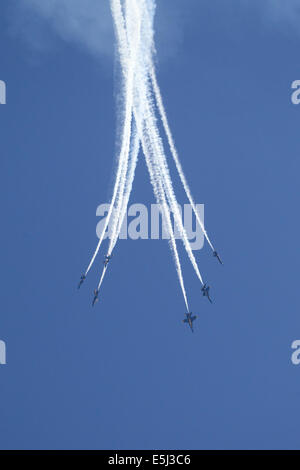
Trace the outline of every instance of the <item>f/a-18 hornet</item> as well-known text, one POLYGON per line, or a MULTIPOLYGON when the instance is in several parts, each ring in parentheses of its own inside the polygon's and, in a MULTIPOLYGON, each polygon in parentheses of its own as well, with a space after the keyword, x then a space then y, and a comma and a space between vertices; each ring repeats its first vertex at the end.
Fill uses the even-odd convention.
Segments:
POLYGON ((103 264, 104 262, 104 267, 106 268, 113 255, 106 255, 103 264))
POLYGON ((99 300, 98 297, 99 291, 100 290, 96 289, 94 291, 94 298, 92 304, 93 307, 98 300, 99 300))
POLYGON ((213 254, 213 256, 217 258, 220 264, 224 264, 223 263, 217 251, 214 251, 213 254))
POLYGON ((196 315, 192 316, 192 312, 188 312, 190 313, 185 313, 186 317, 183 321, 183 322, 188 324, 190 327, 192 332, 194 332, 193 327, 193 323, 197 317, 196 315))
POLYGON ((201 290, 203 294, 203 296, 206 296, 210 302, 211 304, 212 302, 212 300, 211 300, 209 292, 210 288, 211 287, 207 286, 207 284, 203 284, 205 285, 201 288, 201 290))
POLYGON ((86 278, 85 274, 82 274, 81 278, 80 276, 80 281, 78 285, 78 288, 79 290, 81 286, 86 278))

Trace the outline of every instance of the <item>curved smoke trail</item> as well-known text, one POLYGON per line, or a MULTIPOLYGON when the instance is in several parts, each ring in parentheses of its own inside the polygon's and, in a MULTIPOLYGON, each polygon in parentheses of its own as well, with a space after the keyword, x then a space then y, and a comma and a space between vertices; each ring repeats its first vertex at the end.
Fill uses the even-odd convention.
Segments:
POLYGON ((175 146, 174 140, 169 125, 166 113, 164 107, 160 90, 158 84, 154 67, 150 70, 150 76, 153 88, 156 101, 164 128, 166 133, 171 153, 173 158, 181 181, 188 199, 191 205, 197 220, 201 228, 204 235, 212 250, 215 251, 215 249, 205 229, 202 221, 199 215, 195 204, 188 184, 180 162, 177 150, 175 146))
MULTIPOLYGON (((169 208, 167 204, 164 191, 157 170, 155 171, 152 161, 154 160, 150 158, 148 147, 145 141, 145 135, 142 130, 141 117, 136 108, 140 109, 137 104, 134 109, 134 113, 137 127, 139 132, 139 136, 142 142, 143 152, 145 156, 150 178, 156 199, 162 208, 167 231, 170 237, 170 246, 173 254, 176 267, 185 302, 188 311, 188 304, 187 297, 184 285, 181 267, 176 245, 176 242, 172 227, 169 208)), ((122 13, 121 4, 119 0, 110 0, 113 7, 112 11, 115 22, 117 37, 119 43, 120 59, 124 75, 126 75, 126 57, 128 54, 128 48, 130 49, 131 38, 126 35, 126 20, 125 22, 122 13)), ((101 277, 98 288, 101 286, 105 274, 105 270, 101 277)), ((137 86, 137 93, 139 99, 142 87, 137 86)), ((113 247, 116 242, 116 234, 110 245, 113 247)), ((118 226, 118 231, 120 230, 122 222, 122 216, 118 226)), ((144 102, 140 107, 145 114, 144 102)), ((130 9, 126 8, 126 13, 130 14, 130 9)), ((144 56, 144 51, 138 57, 144 56)), ((125 200, 123 208, 127 207, 125 200)), ((145 42, 143 42, 144 49, 145 49, 145 42)), ((151 140, 149 137, 149 143, 151 140)))
MULTIPOLYGON (((155 9, 155 0, 110 0, 111 10, 114 23, 117 46, 122 74, 124 82, 124 116, 116 176, 112 199, 102 232, 96 249, 87 269, 87 274, 95 260, 109 223, 112 227, 107 255, 111 255, 118 239, 127 208, 133 184, 140 147, 142 147, 155 198, 161 209, 164 226, 169 236, 169 243, 187 310, 189 312, 189 307, 183 277, 182 270, 171 219, 171 211, 174 216, 174 221, 179 232, 185 249, 196 274, 202 285, 204 284, 190 244, 178 205, 161 136, 157 121, 157 109, 160 116, 174 162, 182 184, 197 220, 211 248, 215 251, 199 215, 181 165, 167 118, 155 72, 153 56, 155 51, 153 25, 155 9)), ((105 263, 98 286, 98 292, 102 284, 107 268, 105 263)))
MULTIPOLYGON (((133 53, 129 61, 128 69, 126 71, 126 85, 125 98, 126 102, 125 107, 125 114, 123 132, 121 149, 120 152, 115 185, 111 202, 107 217, 98 244, 86 271, 85 276, 88 273, 97 255, 104 237, 105 232, 113 212, 114 204, 117 199, 118 193, 122 195, 122 190, 119 186, 124 184, 125 177, 127 172, 128 162, 128 157, 130 145, 132 110, 133 102, 134 70, 136 59, 133 53)), ((112 3, 111 9, 114 10, 114 1, 112 3)))

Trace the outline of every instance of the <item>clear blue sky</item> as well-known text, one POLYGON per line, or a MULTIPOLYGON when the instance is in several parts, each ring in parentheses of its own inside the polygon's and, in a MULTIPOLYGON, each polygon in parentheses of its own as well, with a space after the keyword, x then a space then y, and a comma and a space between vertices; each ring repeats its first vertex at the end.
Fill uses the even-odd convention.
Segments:
MULTIPOLYGON (((207 246, 196 254, 202 273, 212 286, 213 306, 201 297, 200 285, 181 247, 184 275, 191 307, 198 316, 193 335, 181 322, 185 309, 167 241, 119 241, 105 280, 98 305, 92 310, 90 301, 102 264, 103 249, 96 266, 79 293, 75 287, 96 244, 96 207, 110 198, 113 178, 115 125, 113 61, 109 51, 91 54, 81 41, 65 36, 29 8, 22 17, 16 1, 0 3, 0 78, 7 82, 7 104, 0 107, 1 151, 1 295, 0 338, 7 343, 7 366, 0 366, 0 447, 4 449, 27 448, 166 449, 299 448, 300 368, 291 364, 291 342, 300 338, 299 305, 299 196, 300 108, 290 103, 290 87, 293 80, 300 79, 299 60, 300 33, 281 13, 230 2, 164 0, 164 9, 158 0, 157 23, 158 77, 181 160, 196 201, 205 204, 205 223, 224 260, 223 268, 213 259, 207 246), (171 17, 176 27, 168 25, 166 12, 174 6, 171 17)), ((131 201, 148 204, 155 202, 143 158, 139 162, 131 201)), ((186 202, 176 179, 176 189, 181 203, 186 202)), ((108 35, 103 40, 111 38, 112 26, 107 24, 108 35)))

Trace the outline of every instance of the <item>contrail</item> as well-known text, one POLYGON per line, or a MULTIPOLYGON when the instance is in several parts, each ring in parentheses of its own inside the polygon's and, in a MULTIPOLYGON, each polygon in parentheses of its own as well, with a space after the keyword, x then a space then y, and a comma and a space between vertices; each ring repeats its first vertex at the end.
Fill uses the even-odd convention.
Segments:
MULTIPOLYGON (((150 125, 153 144, 156 148, 154 155, 159 160, 159 164, 169 203, 174 215, 176 224, 180 232, 182 240, 188 255, 196 273, 203 286, 204 282, 200 273, 194 256, 184 227, 182 223, 182 220, 178 210, 178 205, 173 188, 165 156, 162 142, 157 128, 153 100, 150 88, 148 82, 149 70, 153 70, 153 60, 151 54, 149 64, 144 64, 145 72, 144 82, 146 85, 146 90, 145 105, 150 107, 149 116, 151 121, 150 125)), ((146 32, 149 37, 149 44, 153 39, 153 28, 151 19, 153 15, 149 15, 149 8, 147 11, 147 7, 145 4, 145 16, 146 32)), ((153 10, 153 2, 150 0, 147 5, 153 10)), ((154 49, 154 45, 152 45, 152 53, 154 49)))
MULTIPOLYGON (((187 310, 189 312, 189 306, 183 279, 182 271, 181 267, 174 234, 172 226, 170 217, 169 208, 166 201, 165 194, 158 173, 155 169, 151 159, 148 153, 148 147, 145 143, 145 136, 142 135, 142 146, 146 161, 150 177, 151 184, 152 184, 157 203, 159 204, 163 211, 163 220, 166 225, 166 229, 168 234, 170 238, 169 243, 171 251, 173 255, 176 268, 179 280, 187 310)), ((106 271, 106 268, 103 268, 102 274, 98 285, 97 290, 99 290, 103 282, 106 271)), ((115 240, 111 240, 110 245, 109 254, 111 253, 115 245, 117 238, 113 239, 115 240)), ((121 228, 122 220, 120 220, 119 225, 119 229, 121 228)), ((140 129, 139 133, 141 136, 142 132, 140 129)), ((118 237, 119 232, 115 235, 118 237)), ((124 208, 126 203, 124 202, 124 208)))
MULTIPOLYGON (((124 184, 126 172, 127 172, 129 148, 130 144, 131 126, 133 99, 133 88, 134 68, 136 60, 133 53, 133 57, 129 59, 129 65, 126 71, 126 87, 125 98, 126 102, 124 124, 122 140, 122 144, 120 152, 115 185, 111 202, 107 217, 106 218, 102 233, 93 256, 85 273, 87 275, 97 255, 104 237, 104 235, 111 217, 118 192, 122 195, 122 190, 119 186, 124 184)), ((112 1, 111 5, 113 13, 115 9, 114 1, 112 1)), ((117 10, 115 14, 118 14, 117 10)))
MULTIPOLYGON (((125 7, 126 29, 128 33, 128 47, 127 62, 130 61, 130 68, 125 66, 123 69, 125 80, 130 81, 131 87, 131 99, 130 118, 132 122, 134 83, 135 72, 137 61, 137 56, 141 37, 141 16, 135 0, 126 0, 125 7)), ((133 155, 132 167, 127 177, 128 166, 127 164, 126 173, 122 177, 120 181, 119 198, 117 202, 117 207, 112 222, 112 226, 111 241, 109 245, 108 255, 110 255, 113 248, 117 240, 118 234, 118 229, 121 225, 125 214, 123 216, 123 209, 127 210, 127 204, 124 208, 125 198, 128 194, 128 200, 130 195, 138 153, 138 147, 136 142, 135 149, 133 146, 133 151, 135 151, 137 155, 133 155), (129 182, 129 177, 133 179, 129 182), (126 181, 128 182, 127 187, 126 186, 126 181)), ((132 133, 128 135, 127 155, 129 156, 131 136, 135 134, 132 133)), ((117 9, 117 14, 118 16, 119 9, 117 9)))
MULTIPOLYGON (((175 238, 172 227, 169 210, 167 205, 164 191, 157 172, 156 175, 148 152, 148 148, 145 142, 145 137, 143 134, 140 123, 141 119, 135 105, 134 112, 137 127, 139 131, 139 135, 142 141, 142 146, 151 180, 156 198, 157 201, 163 209, 164 221, 167 226, 167 231, 170 237, 170 246, 173 253, 175 263, 185 302, 187 310, 189 312, 187 297, 184 285, 181 267, 177 250, 175 238)), ((123 72, 126 76, 126 59, 128 48, 130 49, 130 37, 127 36, 127 41, 126 38, 126 30, 120 2, 116 0, 112 0, 111 3, 114 7, 112 11, 115 22, 116 29, 119 42, 120 58, 123 72)), ((110 254, 116 242, 119 233, 116 233, 110 244, 109 254, 110 254)), ((118 225, 118 232, 120 230, 124 214, 123 210, 118 225)), ((103 281, 105 271, 103 271, 98 287, 99 289, 103 281)), ((127 202, 125 198, 123 209, 127 207, 128 200, 127 202)), ((129 184, 129 192, 127 192, 126 197, 129 197, 131 188, 129 184)), ((140 89, 136 91, 140 94, 140 89)), ((125 12, 129 12, 128 8, 125 12)))
MULTIPOLYGON (((163 223, 169 238, 169 245, 173 256, 177 274, 188 313, 189 307, 178 250, 171 218, 171 211, 174 216, 174 222, 180 234, 184 247, 196 274, 202 285, 204 285, 181 215, 173 185, 162 139, 160 135, 157 119, 159 114, 167 139, 171 154, 185 192, 207 241, 214 252, 214 248, 209 238, 199 215, 181 165, 167 118, 155 72, 153 57, 155 52, 153 23, 155 8, 155 0, 110 0, 111 11, 114 23, 117 46, 122 75, 124 115, 122 114, 122 130, 115 183, 111 202, 98 245, 87 269, 87 274, 95 260, 109 223, 112 227, 107 255, 111 256, 117 242, 127 210, 134 179, 136 167, 141 146, 145 159, 156 201, 160 207, 163 223)), ((101 288, 107 268, 107 262, 103 269, 98 285, 97 292, 101 288)))
MULTIPOLYGON (((174 215, 175 222, 180 232, 181 237, 186 250, 191 262, 198 277, 203 286, 204 283, 191 248, 178 208, 178 204, 175 196, 168 169, 162 145, 154 119, 152 111, 149 109, 149 118, 150 122, 148 124, 150 135, 154 149, 153 156, 157 163, 162 179, 162 180, 170 206, 174 215)), ((149 107, 149 102, 144 105, 149 107)))
POLYGON ((100 280, 98 284, 97 289, 99 291, 103 281, 106 271, 106 267, 104 267, 102 273, 101 278, 100 276, 100 280))
MULTIPOLYGON (((153 133, 152 131, 153 125, 151 121, 152 118, 151 107, 148 106, 147 97, 146 62, 151 56, 146 54, 141 54, 139 58, 143 60, 138 69, 137 86, 139 93, 138 97, 140 101, 140 107, 144 113, 144 132, 141 134, 143 150, 145 157, 152 184, 156 198, 163 210, 164 220, 170 239, 170 246, 173 254, 178 275, 182 289, 186 305, 188 310, 188 305, 186 293, 184 285, 181 267, 174 234, 172 227, 170 216, 170 210, 167 204, 165 192, 163 186, 159 169, 155 156, 156 150, 153 146, 153 133)), ((148 37, 145 41, 151 51, 153 44, 153 37, 147 31, 148 37)))
POLYGON ((166 201, 165 191, 164 190, 160 180, 160 175, 156 166, 153 162, 148 152, 148 148, 145 142, 145 135, 144 133, 142 140, 143 151, 145 158, 149 174, 150 175, 150 179, 157 202, 162 209, 163 213, 163 223, 165 224, 167 232, 170 237, 169 243, 171 251, 173 255, 176 268, 180 284, 183 294, 187 310, 189 313, 189 307, 185 288, 183 278, 181 266, 176 244, 176 242, 171 222, 170 215, 170 211, 166 201))
POLYGON ((181 165, 178 154, 170 128, 168 122, 167 116, 164 107, 160 90, 158 85, 154 67, 150 71, 150 76, 153 88, 156 101, 164 128, 166 133, 171 153, 173 157, 179 176, 185 191, 188 199, 191 205, 197 220, 201 228, 204 235, 212 250, 215 251, 215 249, 205 229, 202 221, 199 215, 195 204, 189 187, 181 165))
POLYGON ((137 131, 135 122, 134 121, 132 135, 132 139, 128 169, 126 177, 126 184, 123 196, 122 206, 119 215, 117 223, 116 230, 111 234, 109 246, 108 250, 108 254, 111 254, 114 248, 120 233, 125 215, 127 211, 128 205, 129 200, 132 189, 138 157, 139 152, 140 148, 140 139, 137 131))
MULTIPOLYGON (((174 192, 164 165, 164 153, 162 148, 158 145, 159 139, 157 128, 155 124, 155 118, 149 102, 151 103, 150 96, 147 85, 147 79, 140 76, 138 81, 139 99, 142 100, 141 108, 144 109, 144 112, 148 117, 146 121, 150 138, 149 141, 155 148, 153 155, 157 160, 157 153, 160 157, 157 161, 157 164, 163 177, 164 184, 166 188, 170 204, 175 217, 175 220, 183 239, 184 244, 193 266, 200 281, 203 285, 203 281, 193 254, 180 216, 178 212, 178 207, 174 192)), ((123 49, 122 47, 123 54, 126 58, 126 52, 125 48, 126 44, 125 39, 126 35, 125 30, 124 20, 121 16, 121 6, 119 2, 119 9, 120 15, 116 24, 117 33, 119 39, 121 38, 123 49)), ((142 66, 138 69, 144 69, 144 77, 146 77, 146 73, 147 65, 144 60, 142 66)), ((149 37, 147 42, 151 45, 152 37, 151 30, 148 29, 147 33, 149 37)))
MULTIPOLYGON (((157 128, 152 97, 147 78, 147 64, 144 60, 143 67, 145 79, 139 79, 139 89, 144 90, 141 94, 140 98, 143 101, 141 106, 147 116, 146 122, 149 129, 149 133, 151 140, 151 144, 154 149, 153 154, 161 173, 162 179, 171 209, 174 214, 175 221, 181 235, 181 237, 188 255, 196 273, 202 285, 204 284, 203 280, 198 267, 194 256, 178 209, 178 205, 173 188, 165 156, 162 142, 157 128)), ((152 32, 150 27, 147 31, 151 42, 152 36, 152 32)))

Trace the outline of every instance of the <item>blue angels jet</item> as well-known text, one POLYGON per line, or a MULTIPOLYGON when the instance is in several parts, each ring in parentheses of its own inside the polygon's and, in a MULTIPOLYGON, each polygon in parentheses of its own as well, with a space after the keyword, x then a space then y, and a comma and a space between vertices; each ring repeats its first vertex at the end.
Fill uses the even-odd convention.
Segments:
POLYGON ((78 289, 80 289, 81 286, 86 278, 86 275, 84 274, 80 277, 80 281, 78 285, 78 289))
POLYGON ((193 324, 194 320, 198 317, 196 315, 192 316, 192 312, 190 312, 185 314, 186 316, 187 317, 183 320, 181 320, 185 323, 189 323, 188 324, 190 327, 192 332, 194 332, 193 328, 193 324))
POLYGON ((113 255, 106 255, 103 264, 104 262, 104 267, 106 268, 113 255))
POLYGON ((213 254, 213 256, 217 258, 220 264, 224 264, 223 263, 218 253, 216 252, 218 251, 214 251, 213 254))
POLYGON ((210 302, 211 304, 212 302, 212 301, 209 294, 210 287, 206 285, 206 282, 201 289, 201 290, 203 294, 203 296, 206 296, 210 302))
POLYGON ((93 307, 98 300, 99 300, 98 297, 99 291, 100 290, 96 289, 94 291, 94 298, 92 304, 93 307))

